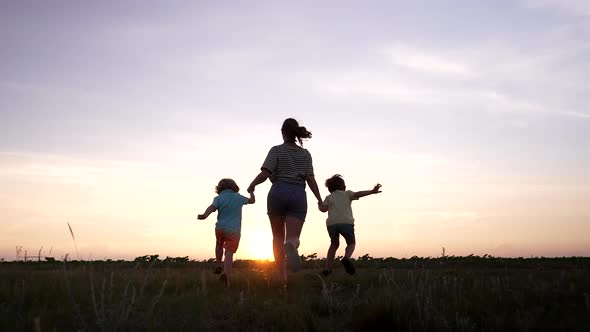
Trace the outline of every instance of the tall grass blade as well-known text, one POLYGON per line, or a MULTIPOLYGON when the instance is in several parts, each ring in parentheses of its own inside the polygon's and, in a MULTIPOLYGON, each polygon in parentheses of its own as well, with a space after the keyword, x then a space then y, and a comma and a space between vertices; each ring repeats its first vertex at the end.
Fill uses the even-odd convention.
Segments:
POLYGON ((67 225, 72 238, 74 243, 77 255, 78 260, 80 260, 80 255, 78 249, 78 248, 74 234, 74 233, 70 224, 67 221, 67 225))

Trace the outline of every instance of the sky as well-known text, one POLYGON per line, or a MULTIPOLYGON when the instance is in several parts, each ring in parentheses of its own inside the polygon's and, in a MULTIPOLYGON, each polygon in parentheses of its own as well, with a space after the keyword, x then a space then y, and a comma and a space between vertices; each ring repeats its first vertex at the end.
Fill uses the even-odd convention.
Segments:
MULTIPOLYGON (((128 259, 149 254, 202 260, 214 257, 216 213, 202 221, 195 219, 215 198, 214 187, 222 177, 234 178, 244 194, 271 147, 282 143, 280 128, 283 120, 293 116, 314 135, 303 144, 313 157, 315 173, 323 197, 328 194, 323 181, 335 173, 342 174, 350 191, 367 190, 381 182, 383 192, 353 202, 357 243, 354 258, 366 254, 375 257, 441 256, 443 248, 447 255, 540 256, 590 256, 590 87, 590 2, 583 0, 445 1, 94 1, 0 1, 0 259, 22 259, 24 254, 85 259, 128 259)), ((271 258, 272 239, 265 199, 271 184, 267 181, 256 188, 257 203, 243 207, 242 238, 235 259, 271 258)), ((300 253, 325 257, 329 242, 324 215, 317 210, 313 195, 308 188, 309 210, 301 237, 300 253)))

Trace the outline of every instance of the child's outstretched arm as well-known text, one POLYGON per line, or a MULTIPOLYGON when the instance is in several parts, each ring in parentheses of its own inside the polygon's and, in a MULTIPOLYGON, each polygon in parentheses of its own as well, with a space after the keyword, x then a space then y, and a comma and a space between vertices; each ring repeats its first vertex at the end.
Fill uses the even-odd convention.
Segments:
POLYGON ((210 205, 203 214, 199 214, 198 217, 199 220, 203 220, 207 218, 211 213, 216 211, 217 209, 214 205, 210 205))
POLYGON ((355 192, 353 193, 353 197, 354 199, 358 199, 358 198, 373 194, 381 193, 381 192, 380 188, 382 187, 380 183, 376 184, 372 190, 370 190, 355 192))
POLYGON ((253 191, 249 193, 250 195, 250 197, 248 201, 248 204, 254 204, 255 202, 255 196, 253 191))

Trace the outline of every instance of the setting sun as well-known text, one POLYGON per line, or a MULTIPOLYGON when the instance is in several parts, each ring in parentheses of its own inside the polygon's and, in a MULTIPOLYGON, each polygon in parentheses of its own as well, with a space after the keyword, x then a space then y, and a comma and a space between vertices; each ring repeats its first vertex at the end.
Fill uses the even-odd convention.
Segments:
POLYGON ((272 235, 270 232, 258 231, 253 232, 242 236, 242 242, 244 245, 243 252, 247 259, 269 260, 273 260, 272 243, 272 235), (247 237, 247 241, 243 241, 246 237, 247 237))

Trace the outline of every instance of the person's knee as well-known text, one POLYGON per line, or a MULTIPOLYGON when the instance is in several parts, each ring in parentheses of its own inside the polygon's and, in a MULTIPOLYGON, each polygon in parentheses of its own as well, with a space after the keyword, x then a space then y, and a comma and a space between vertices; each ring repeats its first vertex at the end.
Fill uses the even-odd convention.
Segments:
POLYGON ((349 236, 345 236, 345 238, 347 246, 355 246, 356 242, 355 236, 347 235, 349 236))
POLYGON ((336 248, 338 248, 340 243, 339 242, 338 240, 332 240, 330 246, 332 248, 338 249, 336 248))
POLYGON ((288 242, 292 244, 295 248, 298 248, 300 244, 300 240, 297 238, 291 238, 286 241, 287 242, 288 242))

